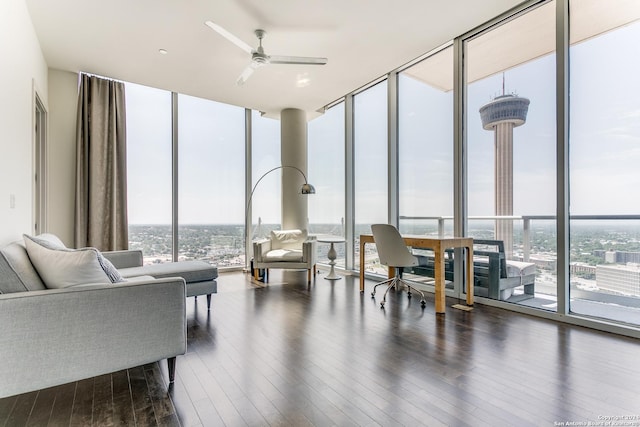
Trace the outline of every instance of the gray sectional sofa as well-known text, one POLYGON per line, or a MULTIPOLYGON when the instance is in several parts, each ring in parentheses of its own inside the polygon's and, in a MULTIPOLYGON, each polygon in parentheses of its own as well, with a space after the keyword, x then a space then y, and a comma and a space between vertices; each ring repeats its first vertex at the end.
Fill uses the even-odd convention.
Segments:
POLYGON ((142 266, 142 255, 140 251, 105 252, 102 261, 99 252, 91 248, 77 250, 57 249, 52 256, 74 257, 72 264, 62 259, 34 256, 23 242, 15 242, 0 248, 0 398, 27 392, 167 359, 170 382, 174 379, 176 356, 186 352, 186 296, 207 295, 209 306, 211 293, 216 292, 217 268, 201 261, 142 266), (91 266, 118 268, 117 272, 103 270, 120 278, 114 283, 110 275, 100 276, 101 271, 94 271, 88 276, 83 266, 76 266, 78 257, 90 260, 91 266), (62 282, 53 283, 58 274, 65 276, 62 282), (93 277, 108 277, 97 281, 93 277))

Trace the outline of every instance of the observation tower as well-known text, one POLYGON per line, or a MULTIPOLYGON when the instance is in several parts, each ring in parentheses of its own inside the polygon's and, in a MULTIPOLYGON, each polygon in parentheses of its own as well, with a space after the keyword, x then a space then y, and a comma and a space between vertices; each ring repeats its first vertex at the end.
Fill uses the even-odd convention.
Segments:
MULTIPOLYGON (((494 160, 495 167, 494 172, 495 216, 513 216, 513 129, 525 123, 529 105, 529 99, 510 94, 506 95, 501 95, 479 109, 484 130, 493 130, 495 143, 494 160)), ((511 258, 513 250, 513 219, 497 219, 495 226, 495 238, 504 242, 505 253, 507 258, 511 258)))

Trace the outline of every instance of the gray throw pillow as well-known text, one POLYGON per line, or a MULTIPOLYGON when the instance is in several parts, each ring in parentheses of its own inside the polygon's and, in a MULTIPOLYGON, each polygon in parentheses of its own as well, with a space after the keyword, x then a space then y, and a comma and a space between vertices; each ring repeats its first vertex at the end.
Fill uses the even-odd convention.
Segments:
POLYGON ((116 268, 102 253, 98 251, 97 253, 98 257, 98 261, 100 264, 103 270, 107 275, 112 283, 116 283, 124 281, 124 279, 116 268))
POLYGON ((48 233, 44 233, 37 236, 32 236, 33 239, 37 241, 40 245, 46 246, 52 249, 66 249, 66 246, 64 244, 56 235, 48 233))

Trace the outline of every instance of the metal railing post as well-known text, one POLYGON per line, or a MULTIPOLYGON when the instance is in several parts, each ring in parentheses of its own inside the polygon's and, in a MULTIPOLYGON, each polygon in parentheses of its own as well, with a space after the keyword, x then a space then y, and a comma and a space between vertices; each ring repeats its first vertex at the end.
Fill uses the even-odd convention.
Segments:
POLYGON ((523 261, 528 262, 530 258, 531 237, 530 226, 531 219, 527 217, 523 217, 523 261))

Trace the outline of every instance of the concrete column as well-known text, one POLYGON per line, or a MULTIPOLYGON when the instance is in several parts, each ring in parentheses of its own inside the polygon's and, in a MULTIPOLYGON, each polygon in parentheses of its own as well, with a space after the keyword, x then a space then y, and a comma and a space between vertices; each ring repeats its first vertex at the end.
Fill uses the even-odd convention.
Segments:
POLYGON ((298 168, 307 176, 307 125, 306 114, 303 110, 295 109, 284 109, 281 113, 281 164, 285 166, 282 170, 282 229, 308 229, 308 214, 307 195, 301 195, 301 189, 304 179, 300 172, 287 166, 292 166, 298 168))

